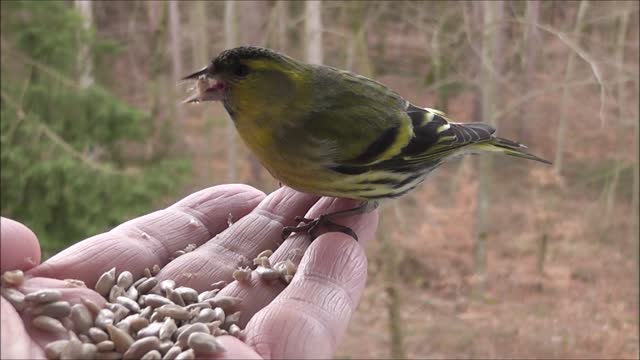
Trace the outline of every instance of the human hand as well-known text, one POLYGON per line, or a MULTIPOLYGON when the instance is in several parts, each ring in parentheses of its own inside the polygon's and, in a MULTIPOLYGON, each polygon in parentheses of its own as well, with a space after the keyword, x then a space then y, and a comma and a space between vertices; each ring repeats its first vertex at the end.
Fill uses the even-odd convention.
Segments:
MULTIPOLYGON (((218 294, 242 297, 242 315, 239 324, 246 332, 245 343, 230 335, 217 338, 227 350, 221 358, 328 358, 332 356, 344 333, 364 287, 367 271, 367 261, 361 245, 373 237, 377 224, 377 212, 338 220, 342 224, 350 227, 359 235, 360 243, 343 233, 325 233, 311 243, 306 234, 296 234, 281 242, 282 227, 293 225, 294 217, 303 214, 311 217, 355 206, 353 201, 324 198, 300 193, 285 187, 267 196, 257 190, 245 185, 222 185, 199 191, 165 209, 134 219, 106 232, 77 243, 39 265, 40 251, 35 234, 20 224, 2 217, 2 271, 21 269, 26 272, 27 280, 18 290, 27 293, 43 288, 57 288, 63 293, 63 299, 75 304, 85 297, 103 306, 105 299, 92 290, 99 276, 113 267, 120 271, 129 270, 137 279, 145 269, 157 264, 163 267, 157 275, 158 280, 173 279, 180 286, 188 286, 200 292, 208 289, 211 283, 222 280, 230 283, 218 294), (233 281, 232 272, 265 249, 275 250, 270 263, 282 261, 293 248, 306 251, 295 276, 288 286, 278 282, 266 283, 253 271, 251 281, 246 284, 233 281), (197 244, 198 248, 173 260, 169 259, 174 252, 191 243, 197 244), (74 286, 63 279, 76 279, 84 281, 88 288, 74 286), (226 222, 230 213, 235 222, 229 228, 226 222)), ((31 327, 28 314, 19 314, 7 300, 2 297, 1 308, 2 319, 1 328, 2 358, 44 358, 44 345, 57 337, 31 327)))

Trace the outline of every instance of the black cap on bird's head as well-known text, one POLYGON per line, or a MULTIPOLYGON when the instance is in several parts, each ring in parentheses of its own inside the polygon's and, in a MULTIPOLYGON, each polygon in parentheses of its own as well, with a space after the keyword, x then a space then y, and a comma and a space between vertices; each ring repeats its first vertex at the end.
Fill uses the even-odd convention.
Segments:
POLYGON ((221 100, 224 95, 224 91, 230 83, 240 80, 245 77, 252 71, 246 61, 263 59, 266 60, 273 60, 282 59, 283 55, 269 49, 256 47, 244 46, 223 51, 205 67, 183 78, 182 80, 196 80, 202 84, 198 89, 198 93, 183 102, 192 102, 221 100), (208 80, 216 80, 213 84, 208 80))

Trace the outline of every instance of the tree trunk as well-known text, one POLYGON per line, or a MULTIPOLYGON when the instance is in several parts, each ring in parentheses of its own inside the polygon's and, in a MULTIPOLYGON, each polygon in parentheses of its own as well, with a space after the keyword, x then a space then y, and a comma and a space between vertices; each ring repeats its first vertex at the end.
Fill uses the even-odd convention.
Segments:
MULTIPOLYGON (((237 34, 243 46, 244 45, 257 46, 265 46, 267 38, 265 35, 266 21, 270 16, 265 16, 269 11, 267 1, 255 0, 241 1, 237 3, 237 9, 239 14, 243 15, 238 17, 239 24, 239 28, 243 30, 237 34)), ((248 161, 250 173, 250 178, 247 182, 251 185, 260 189, 264 189, 264 182, 262 174, 264 169, 253 153, 249 152, 245 155, 248 161)))
MULTIPOLYGON (((538 62, 538 55, 540 47, 540 32, 537 25, 539 21, 540 7, 540 2, 537 0, 528 0, 526 4, 525 23, 526 21, 524 40, 525 45, 524 66, 524 82, 522 85, 523 94, 535 87, 535 74, 538 62)), ((533 122, 534 106, 530 100, 523 107, 517 125, 517 135, 520 142, 532 145, 530 139, 528 139, 529 132, 528 127, 528 123, 533 122)))
POLYGON ((207 30, 207 15, 206 17, 208 3, 203 1, 198 1, 193 3, 191 15, 192 21, 192 27, 193 35, 192 39, 193 57, 193 68, 200 68, 209 62, 212 56, 209 50, 210 47, 207 38, 208 31, 207 30))
MULTIPOLYGON (((79 83, 81 88, 87 88, 94 83, 92 55, 89 45, 85 39, 83 39, 80 44, 78 55, 78 63, 79 83)), ((93 16, 92 1, 86 0, 75 0, 74 5, 83 18, 83 27, 88 31, 93 25, 93 16)))
MULTIPOLYGON (((554 165, 554 169, 557 174, 561 176, 564 164, 564 156, 566 140, 567 117, 568 111, 568 104, 570 97, 570 87, 565 87, 562 94, 559 122, 556 143, 556 153, 554 165)), ((585 15, 589 5, 588 0, 582 0, 579 5, 577 17, 573 33, 573 38, 578 40, 583 28, 585 15)), ((564 83, 568 83, 572 80, 575 66, 576 54, 574 51, 570 50, 567 61, 564 83)))
MULTIPOLYGON (((169 22, 170 44, 170 48, 172 63, 172 76, 174 84, 177 83, 184 74, 183 67, 181 49, 181 28, 179 8, 177 0, 169 0, 169 22)), ((174 101, 174 107, 175 121, 173 125, 175 131, 177 150, 179 152, 188 151, 185 146, 187 145, 185 141, 185 129, 183 109, 179 102, 174 101)), ((175 86, 171 86, 173 90, 172 99, 176 99, 177 97, 175 86)))
MULTIPOLYGON (((498 91, 498 83, 495 77, 500 72, 503 65, 502 61, 498 61, 503 40, 502 27, 498 26, 502 21, 504 5, 504 1, 483 2, 483 26, 482 59, 482 119, 489 124, 496 125, 493 118, 496 95, 498 91)), ((474 253, 474 270, 478 281, 475 290, 476 295, 481 296, 484 290, 484 285, 486 278, 487 256, 487 245, 491 225, 490 212, 491 190, 492 158, 489 154, 479 157, 479 178, 478 201, 474 253)))
MULTIPOLYGON (((237 21, 236 14, 236 7, 237 3, 233 0, 226 0, 225 5, 224 30, 225 30, 225 46, 227 49, 236 47, 238 43, 237 21)), ((228 143, 227 150, 227 156, 228 174, 227 181, 232 183, 237 181, 237 143, 235 127, 231 119, 227 119, 227 139, 228 143)))
POLYGON ((388 298, 387 308, 388 318, 388 327, 391 346, 390 353, 392 359, 405 359, 406 355, 405 351, 402 315, 402 298, 398 284, 400 280, 398 272, 401 262, 401 256, 400 249, 392 237, 394 233, 391 228, 404 228, 403 219, 399 214, 398 203, 383 210, 380 215, 380 227, 379 232, 382 244, 381 255, 384 260, 383 273, 386 293, 388 298), (391 221, 393 214, 395 219, 391 221), (390 213, 393 210, 395 214, 390 213))
POLYGON ((322 2, 318 0, 310 0, 305 3, 305 38, 307 43, 306 50, 306 58, 307 62, 315 64, 323 64, 323 28, 321 16, 322 16, 321 11, 322 2))

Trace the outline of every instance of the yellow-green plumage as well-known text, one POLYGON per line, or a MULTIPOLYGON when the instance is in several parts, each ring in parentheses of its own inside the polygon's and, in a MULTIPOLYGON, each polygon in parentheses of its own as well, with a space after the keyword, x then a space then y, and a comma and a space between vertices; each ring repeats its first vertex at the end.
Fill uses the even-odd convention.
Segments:
POLYGON ((243 47, 222 52, 207 68, 193 75, 205 75, 224 83, 224 93, 220 97, 233 120, 240 136, 271 174, 283 183, 300 191, 322 195, 365 200, 372 200, 400 196, 417 186, 428 173, 450 157, 468 152, 496 151, 515 156, 546 162, 524 151, 525 147, 512 141, 495 137, 490 126, 478 123, 452 123, 439 111, 412 105, 393 90, 373 80, 331 67, 305 64, 267 49, 243 47))

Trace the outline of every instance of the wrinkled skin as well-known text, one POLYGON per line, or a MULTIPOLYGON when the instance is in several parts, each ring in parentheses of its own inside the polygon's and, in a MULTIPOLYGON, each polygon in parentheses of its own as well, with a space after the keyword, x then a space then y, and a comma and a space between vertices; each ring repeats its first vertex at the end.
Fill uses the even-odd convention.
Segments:
MULTIPOLYGON (((360 243, 341 233, 329 233, 319 236, 312 244, 305 234, 290 236, 277 250, 283 226, 292 226, 294 217, 305 213, 310 217, 355 206, 353 201, 322 198, 297 192, 289 188, 281 188, 268 196, 246 185, 222 185, 199 191, 165 209, 126 222, 110 231, 79 242, 40 264, 40 249, 36 235, 19 222, 1 218, 2 271, 21 269, 26 272, 27 280, 19 290, 26 293, 42 288, 59 288, 64 298, 74 304, 86 297, 100 304, 105 300, 92 290, 99 276, 115 266, 118 272, 129 270, 137 277, 142 276, 143 269, 158 264, 162 266, 158 279, 172 279, 181 285, 204 291, 214 282, 224 279, 230 283, 220 294, 243 297, 241 326, 246 328, 246 344, 229 335, 218 338, 227 350, 220 358, 330 358, 339 344, 364 287, 367 273, 367 262, 362 246, 373 237, 378 221, 377 212, 340 219, 342 224, 351 227, 360 236, 360 243), (233 282, 232 273, 241 262, 252 258, 265 249, 273 249, 272 263, 285 259, 288 252, 295 247, 305 251, 297 273, 287 288, 280 282, 269 284, 261 281, 254 272, 249 286, 233 282), (200 247, 170 262, 171 253, 195 242, 200 247), (85 282, 89 288, 75 287, 62 279, 78 279, 85 282), (230 228, 227 223, 230 213, 234 222, 230 228)), ((43 346, 55 337, 29 326, 28 314, 21 317, 6 299, 1 298, 1 358, 44 358, 43 346)))

